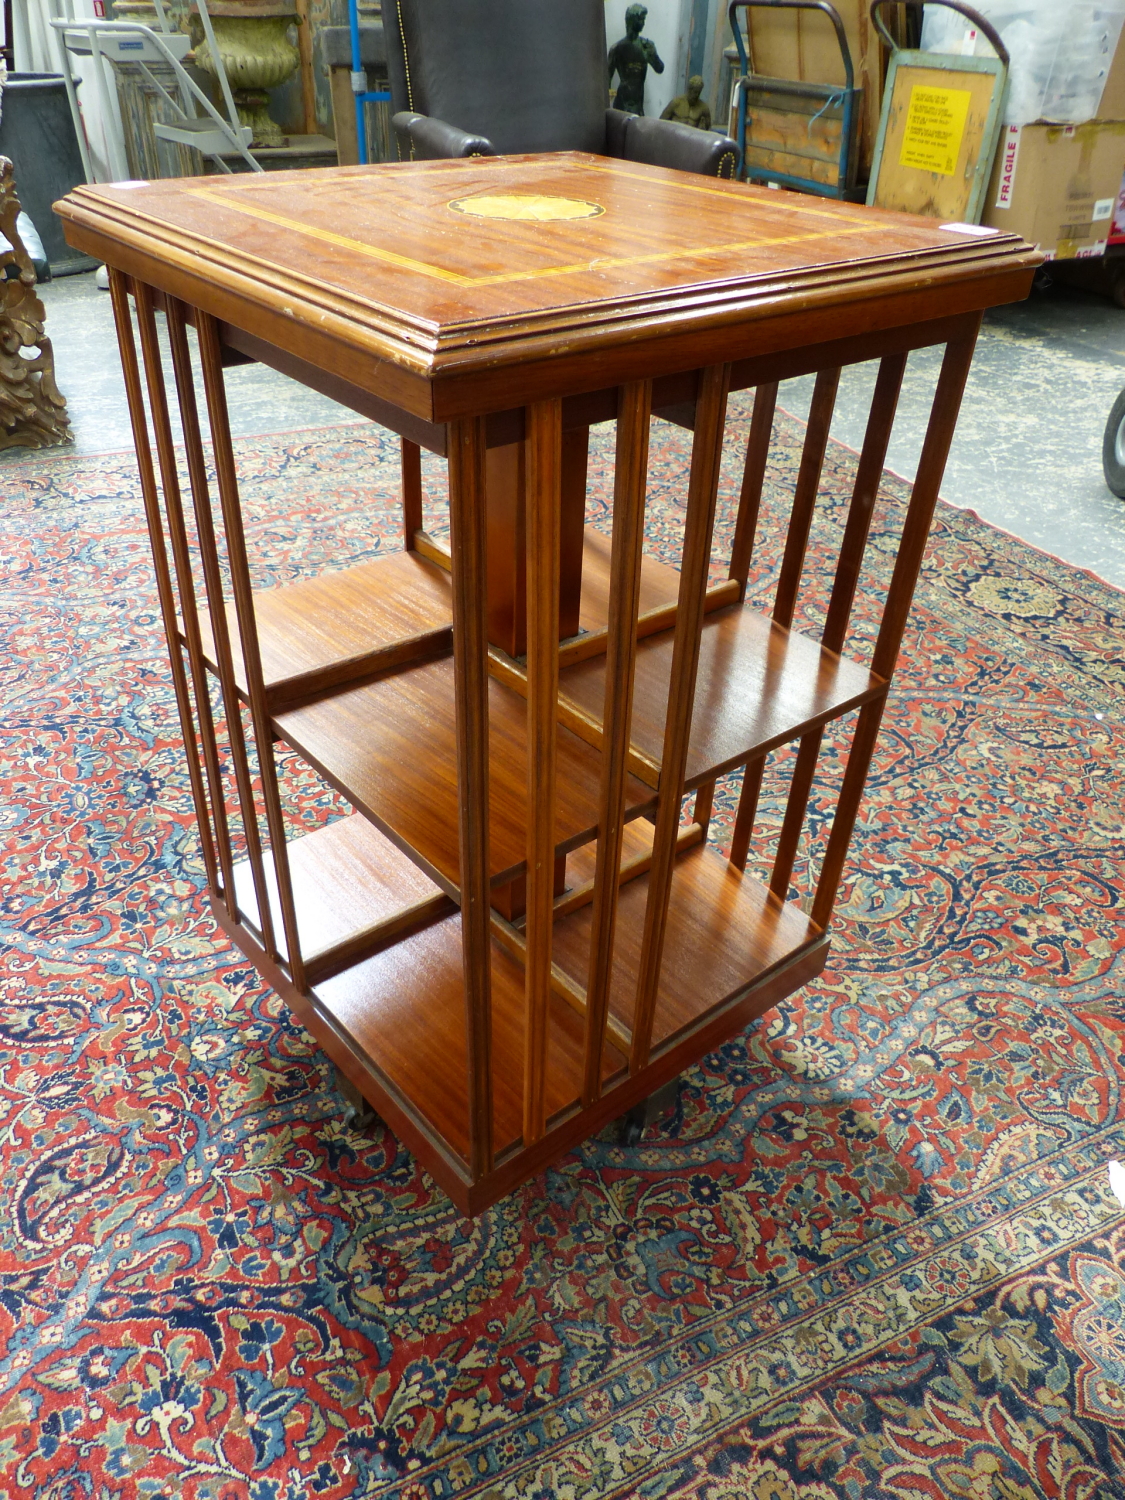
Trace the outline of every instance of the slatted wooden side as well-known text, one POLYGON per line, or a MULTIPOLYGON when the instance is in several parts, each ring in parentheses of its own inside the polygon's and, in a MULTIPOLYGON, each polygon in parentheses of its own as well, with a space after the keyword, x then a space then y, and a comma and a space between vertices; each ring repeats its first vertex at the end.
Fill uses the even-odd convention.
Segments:
MULTIPOLYGON (((208 880, 213 889, 219 888, 219 869, 213 826, 200 760, 196 721, 179 641, 176 595, 169 566, 165 527, 156 480, 129 300, 131 290, 138 294, 140 329, 150 395, 155 397, 154 422, 167 502, 179 506, 179 490, 163 392, 162 373, 147 290, 111 267, 110 289, 137 458, 162 618, 167 641, 175 695, 208 880)), ((224 879, 228 900, 231 889, 228 841, 224 879)), ((177 547, 174 560, 179 571, 182 560, 177 547)), ((200 702, 207 701, 205 686, 200 702)))
POLYGON ((256 742, 259 774, 285 943, 285 963, 296 989, 304 990, 306 981, 300 945, 267 696, 264 681, 235 461, 230 431, 218 327, 213 317, 197 310, 196 323, 216 477, 254 737, 256 742))
POLYGON ((700 372, 681 570, 657 808, 640 969, 637 980, 629 1071, 635 1075, 648 1064, 659 984, 682 801, 712 541, 730 372, 727 365, 711 365, 700 372))
MULTIPOLYGON (((981 320, 979 316, 967 320, 966 335, 947 344, 890 585, 871 662, 871 670, 890 681, 896 665, 965 388, 981 320)), ((812 918, 822 928, 830 921, 886 701, 885 694, 860 711, 812 907, 812 918)), ((854 588, 850 563, 838 571, 829 617, 835 631, 844 628, 854 588)), ((892 385, 897 397, 894 368, 884 365, 882 400, 884 407, 890 403, 892 385)), ((859 550, 860 535, 865 541, 867 521, 858 516, 853 537, 853 554, 859 550)))

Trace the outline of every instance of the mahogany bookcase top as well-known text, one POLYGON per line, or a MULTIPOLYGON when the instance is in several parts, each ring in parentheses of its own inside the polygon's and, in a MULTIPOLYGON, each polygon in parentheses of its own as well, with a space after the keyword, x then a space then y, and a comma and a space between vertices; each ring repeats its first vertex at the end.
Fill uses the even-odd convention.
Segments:
POLYGON ((430 421, 506 408, 543 395, 602 388, 634 374, 697 368, 715 351, 727 359, 975 310, 1023 296, 1034 253, 1015 236, 756 187, 697 178, 660 168, 574 152, 78 187, 57 206, 73 244, 240 329, 322 366, 430 421))

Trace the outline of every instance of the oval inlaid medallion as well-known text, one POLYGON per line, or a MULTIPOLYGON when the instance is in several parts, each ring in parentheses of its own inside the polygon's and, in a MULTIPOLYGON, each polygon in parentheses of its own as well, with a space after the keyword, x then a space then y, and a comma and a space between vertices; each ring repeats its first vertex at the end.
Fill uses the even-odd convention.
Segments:
POLYGON ((456 212, 482 218, 539 222, 582 219, 600 215, 605 212, 603 207, 593 202, 562 197, 530 194, 484 194, 451 201, 448 206, 456 212))

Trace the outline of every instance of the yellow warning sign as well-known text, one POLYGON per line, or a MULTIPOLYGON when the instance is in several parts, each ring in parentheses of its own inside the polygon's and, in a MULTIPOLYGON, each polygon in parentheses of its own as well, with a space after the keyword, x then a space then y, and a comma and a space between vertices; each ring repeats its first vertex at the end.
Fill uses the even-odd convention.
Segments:
POLYGON ((972 96, 969 91, 914 85, 911 92, 898 165, 946 175, 953 175, 956 169, 972 96))

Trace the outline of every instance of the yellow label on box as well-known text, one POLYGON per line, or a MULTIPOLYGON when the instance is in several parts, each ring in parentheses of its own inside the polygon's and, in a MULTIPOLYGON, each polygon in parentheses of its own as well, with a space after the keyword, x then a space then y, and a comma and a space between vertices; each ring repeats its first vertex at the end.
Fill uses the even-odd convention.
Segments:
POLYGON ((957 166, 972 95, 968 90, 937 88, 914 84, 911 93, 898 165, 945 175, 953 175, 957 166))

